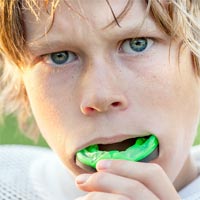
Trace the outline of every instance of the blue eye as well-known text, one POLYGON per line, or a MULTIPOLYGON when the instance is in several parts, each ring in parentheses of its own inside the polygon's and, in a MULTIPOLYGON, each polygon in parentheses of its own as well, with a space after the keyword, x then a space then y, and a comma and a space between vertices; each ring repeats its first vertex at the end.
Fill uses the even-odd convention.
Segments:
POLYGON ((70 63, 74 61, 74 59, 75 61, 77 57, 74 53, 67 51, 63 51, 61 52, 57 52, 49 54, 45 56, 44 57, 45 62, 48 64, 59 66, 61 67, 62 65, 70 63))
POLYGON ((148 44, 147 39, 140 38, 138 39, 133 39, 129 41, 129 42, 131 49, 132 49, 137 52, 141 52, 145 50, 148 44))
POLYGON ((132 54, 136 55, 142 53, 151 47, 153 43, 153 40, 148 38, 132 38, 134 39, 125 40, 122 45, 121 48, 121 50, 125 53, 132 54))

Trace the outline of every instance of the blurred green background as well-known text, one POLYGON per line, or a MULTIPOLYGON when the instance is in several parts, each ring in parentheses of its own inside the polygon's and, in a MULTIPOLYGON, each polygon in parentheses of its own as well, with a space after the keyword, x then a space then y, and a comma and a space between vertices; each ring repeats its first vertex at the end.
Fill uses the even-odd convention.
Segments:
MULTIPOLYGON (((18 128, 17 123, 14 117, 10 116, 8 117, 6 117, 4 121, 4 124, 0 125, 0 144, 19 144, 32 145, 48 147, 47 143, 46 143, 42 137, 40 137, 39 141, 36 143, 26 137, 22 134, 21 134, 19 129, 18 128)), ((198 131, 197 137, 194 144, 195 145, 200 144, 200 128, 199 126, 198 131)))
POLYGON ((23 144, 28 145, 41 146, 48 147, 47 143, 45 141, 42 137, 40 137, 37 143, 30 139, 26 137, 21 133, 19 129, 16 121, 14 117, 10 116, 9 116, 5 118, 3 124, 0 125, 0 144, 23 144))

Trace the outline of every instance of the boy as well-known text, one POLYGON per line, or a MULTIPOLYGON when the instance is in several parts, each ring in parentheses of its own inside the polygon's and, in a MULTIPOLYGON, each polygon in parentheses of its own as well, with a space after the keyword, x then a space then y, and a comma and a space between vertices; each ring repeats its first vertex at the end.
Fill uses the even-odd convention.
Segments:
MULTIPOLYGON (((2 77, 2 91, 1 100, 7 103, 2 107, 8 112, 16 112, 21 121, 25 122, 32 113, 39 129, 46 140, 72 174, 76 175, 76 186, 86 192, 80 199, 116 199, 131 200, 142 199, 163 200, 180 199, 182 193, 184 198, 193 199, 200 196, 199 189, 193 190, 200 183, 198 166, 189 153, 195 137, 199 119, 200 103, 199 64, 200 2, 187 0, 169 1, 117 0, 103 1, 77 0, 33 1, 12 1, 0 0, 1 9, 0 24, 1 29, 0 44, 4 62, 2 77), (154 134, 159 140, 159 153, 157 157, 148 163, 119 160, 102 160, 97 165, 97 173, 87 172, 76 163, 76 152, 91 145, 96 144, 103 150, 108 150, 127 148, 136 138, 154 134), (179 192, 183 188, 190 183, 194 184, 183 192, 179 192)), ((74 199, 75 188, 72 196, 64 188, 70 188, 71 180, 60 174, 59 167, 53 167, 58 171, 49 169, 40 159, 38 170, 43 166, 48 174, 53 174, 54 180, 50 179, 39 187, 48 189, 46 199, 74 199), (56 188, 58 181, 60 185, 59 189, 54 192, 48 188, 56 188)))

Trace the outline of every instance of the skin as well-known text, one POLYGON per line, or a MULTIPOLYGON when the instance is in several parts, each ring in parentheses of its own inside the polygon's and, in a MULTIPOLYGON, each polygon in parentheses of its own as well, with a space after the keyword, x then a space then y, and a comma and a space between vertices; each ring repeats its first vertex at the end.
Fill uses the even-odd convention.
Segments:
MULTIPOLYGON (((120 22, 121 29, 117 24, 104 28, 113 21, 113 16, 105 1, 75 0, 69 2, 73 9, 68 8, 62 0, 56 11, 53 25, 48 33, 43 37, 49 17, 42 8, 39 22, 28 10, 24 14, 27 42, 27 46, 30 51, 30 66, 25 68, 23 74, 24 83, 32 110, 42 134, 50 146, 59 156, 63 162, 74 175, 82 174, 76 178, 77 187, 89 193, 85 196, 78 199, 121 199, 125 200, 132 199, 179 199, 177 191, 197 176, 197 168, 189 154, 189 150, 194 140, 199 117, 199 78, 194 74, 190 51, 185 47, 179 56, 180 40, 173 41, 157 27, 152 17, 148 16, 138 33, 138 27, 141 23, 145 14, 145 5, 143 1, 136 1, 125 16, 120 22), (138 163, 119 160, 115 161, 100 161, 97 166, 97 173, 88 174, 82 169, 78 167, 74 161, 75 153, 79 150, 92 144, 106 144, 120 142, 126 139, 148 135, 149 131, 158 137, 160 150, 158 158, 149 163, 138 163), (130 50, 126 39, 141 37, 150 38, 153 43, 145 51, 138 53, 130 50), (60 65, 55 65, 47 54, 63 51, 73 52, 70 62, 60 65)), ((110 0, 114 13, 118 16, 126 5, 126 1, 117 0, 110 0)), ((119 144, 113 147, 118 148, 119 144)))

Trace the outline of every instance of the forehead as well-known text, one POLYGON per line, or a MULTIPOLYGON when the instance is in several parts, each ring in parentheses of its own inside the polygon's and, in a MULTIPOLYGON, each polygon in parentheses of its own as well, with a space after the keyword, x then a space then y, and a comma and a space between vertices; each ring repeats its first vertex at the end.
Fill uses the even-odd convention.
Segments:
MULTIPOLYGON (((80 29, 82 24, 86 28, 92 28, 98 30, 102 29, 114 21, 114 16, 119 17, 120 26, 126 26, 127 22, 132 22, 133 26, 138 24, 142 22, 144 18, 146 11, 146 5, 145 0, 137 0, 133 1, 123 0, 110 0, 109 3, 105 0, 60 0, 54 14, 54 19, 50 13, 44 6, 44 4, 39 3, 39 7, 34 10, 37 14, 37 18, 32 12, 25 10, 24 13, 24 17, 26 32, 27 40, 30 41, 40 35, 44 35, 45 32, 50 32, 55 30, 59 31, 75 29, 72 31, 76 31, 80 29), (51 31, 49 28, 51 25, 51 31)), ((117 24, 114 22, 112 28, 116 28, 117 24)))

